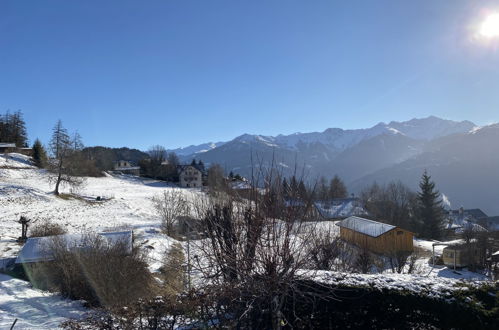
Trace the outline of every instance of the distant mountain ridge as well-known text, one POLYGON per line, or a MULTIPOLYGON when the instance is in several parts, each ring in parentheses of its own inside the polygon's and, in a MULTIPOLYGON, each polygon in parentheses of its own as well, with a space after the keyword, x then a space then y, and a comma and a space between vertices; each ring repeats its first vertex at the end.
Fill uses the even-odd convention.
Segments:
POLYGON ((422 140, 428 140, 452 134, 468 132, 477 126, 469 121, 454 121, 442 119, 434 116, 421 119, 414 119, 403 122, 397 122, 393 121, 388 124, 380 123, 370 128, 344 130, 340 128, 329 128, 321 132, 301 133, 297 133, 286 135, 269 136, 245 134, 239 136, 228 142, 206 143, 198 145, 192 145, 188 147, 168 150, 174 152, 181 156, 193 156, 200 153, 208 152, 227 143, 234 142, 239 142, 245 144, 262 144, 272 147, 277 147, 297 151, 301 149, 305 145, 320 143, 333 152, 341 152, 366 140, 383 134, 390 135, 400 134, 413 139, 422 140))
POLYGON ((437 188, 448 197, 453 207, 481 208, 490 215, 499 215, 499 160, 499 124, 480 127, 469 121, 451 121, 432 116, 400 122, 380 123, 370 128, 347 130, 331 128, 318 132, 271 136, 244 134, 210 149, 203 147, 196 148, 205 151, 180 155, 181 161, 190 162, 193 158, 202 160, 207 164, 219 163, 227 172, 231 171, 249 177, 255 168, 275 166, 285 175, 304 175, 311 183, 320 176, 331 177, 337 173, 346 182, 350 192, 358 193, 363 187, 374 182, 383 183, 399 180, 417 191, 420 177, 424 170, 428 170, 437 184, 437 188))

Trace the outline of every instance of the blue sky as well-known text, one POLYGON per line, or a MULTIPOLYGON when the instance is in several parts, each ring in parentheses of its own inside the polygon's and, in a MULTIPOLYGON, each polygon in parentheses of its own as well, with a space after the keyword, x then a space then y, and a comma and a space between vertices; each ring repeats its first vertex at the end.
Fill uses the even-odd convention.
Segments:
POLYGON ((59 118, 69 130, 78 130, 87 145, 126 146, 144 149, 157 143, 170 148, 211 141, 227 140, 244 133, 271 135, 324 130, 329 127, 358 128, 371 126, 381 121, 401 120, 432 115, 458 120, 470 119, 480 125, 499 121, 499 41, 476 39, 477 27, 487 13, 499 11, 499 2, 456 0, 385 1, 379 0, 335 1, 214 0, 108 1, 47 1, 0 0, 0 112, 22 110, 26 117, 31 142, 36 136, 47 142, 54 124, 59 118))

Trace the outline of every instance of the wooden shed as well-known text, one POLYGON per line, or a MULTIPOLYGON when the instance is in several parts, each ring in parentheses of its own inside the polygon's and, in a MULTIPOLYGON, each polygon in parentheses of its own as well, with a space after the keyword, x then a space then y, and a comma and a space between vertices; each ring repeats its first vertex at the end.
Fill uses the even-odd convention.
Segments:
POLYGON ((340 237, 344 240, 360 247, 365 248, 373 252, 384 254, 403 252, 413 252, 413 233, 407 230, 391 225, 355 216, 353 216, 336 223, 340 228, 340 237))

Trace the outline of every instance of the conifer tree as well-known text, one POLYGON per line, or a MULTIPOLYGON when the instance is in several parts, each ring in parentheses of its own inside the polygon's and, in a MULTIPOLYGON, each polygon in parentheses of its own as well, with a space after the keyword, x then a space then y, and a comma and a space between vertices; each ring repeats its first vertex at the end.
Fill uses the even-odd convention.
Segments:
POLYGON ((47 155, 45 150, 40 140, 36 139, 33 145, 33 159, 35 166, 40 167, 38 168, 43 168, 46 166, 47 162, 47 155))
POLYGON ((417 196, 418 204, 418 215, 420 230, 420 236, 431 239, 441 239, 444 223, 442 200, 440 198, 440 193, 435 188, 435 183, 431 181, 431 177, 425 169, 419 185, 420 191, 417 196))
POLYGON ((335 175, 331 180, 330 184, 329 197, 332 198, 346 198, 348 193, 345 185, 338 175, 335 175))

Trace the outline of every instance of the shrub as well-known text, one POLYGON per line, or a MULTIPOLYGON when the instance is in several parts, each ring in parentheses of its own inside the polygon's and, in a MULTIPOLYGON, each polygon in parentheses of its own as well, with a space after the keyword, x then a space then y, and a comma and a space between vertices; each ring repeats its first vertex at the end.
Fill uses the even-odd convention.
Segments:
POLYGON ((174 295, 179 293, 183 291, 185 282, 184 269, 185 258, 181 244, 176 243, 170 248, 165 257, 163 267, 159 270, 161 271, 161 275, 164 285, 165 295, 174 295))
POLYGON ((82 242, 75 243, 70 246, 62 239, 55 237, 47 248, 55 260, 39 264, 36 268, 32 268, 29 276, 35 285, 41 285, 51 290, 60 292, 63 296, 73 299, 81 299, 87 301, 90 306, 99 306, 111 309, 122 307, 134 302, 141 298, 147 298, 151 296, 154 288, 154 279, 148 269, 144 256, 134 248, 131 254, 126 254, 127 248, 126 243, 122 241, 110 243, 100 236, 95 234, 86 234, 82 242))
POLYGON ((30 231, 30 237, 42 237, 60 235, 66 234, 67 232, 66 227, 65 229, 62 225, 55 223, 54 223, 48 220, 42 220, 34 225, 29 231, 30 231))

